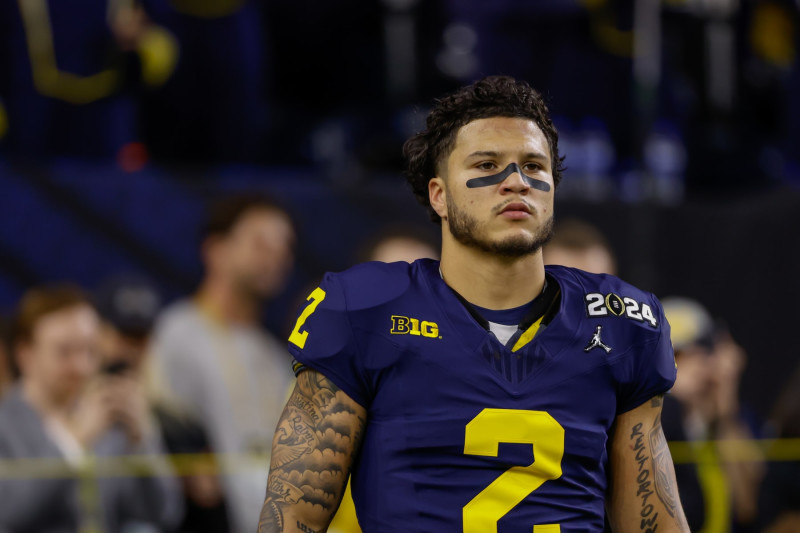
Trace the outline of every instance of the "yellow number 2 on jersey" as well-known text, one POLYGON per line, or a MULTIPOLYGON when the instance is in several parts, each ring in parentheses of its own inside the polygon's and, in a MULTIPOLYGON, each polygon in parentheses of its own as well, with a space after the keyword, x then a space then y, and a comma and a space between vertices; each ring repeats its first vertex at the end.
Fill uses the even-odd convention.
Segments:
MULTIPOLYGON (((527 466, 515 466, 508 469, 469 502, 463 509, 463 533, 497 533, 497 521, 546 481, 556 479, 562 475, 561 463, 564 451, 564 429, 549 413, 540 411, 486 408, 466 425, 464 454, 497 457, 499 443, 515 443, 532 444, 534 452, 535 461, 527 466)), ((533 525, 534 533, 556 533, 561 530, 558 524, 533 525)))
POLYGON ((325 291, 318 287, 310 294, 307 300, 311 302, 303 311, 298 318, 294 328, 291 333, 288 340, 303 350, 308 335, 308 331, 301 331, 301 329, 310 315, 315 311, 317 307, 324 299, 326 295, 325 291))

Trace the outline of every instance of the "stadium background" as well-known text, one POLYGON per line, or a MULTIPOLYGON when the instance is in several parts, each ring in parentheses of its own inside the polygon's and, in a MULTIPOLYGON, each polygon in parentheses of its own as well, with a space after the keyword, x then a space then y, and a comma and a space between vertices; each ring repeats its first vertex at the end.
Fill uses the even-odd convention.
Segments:
POLYGON ((33 27, 17 1, 2 0, 0 10, 0 309, 10 313, 24 289, 47 281, 72 280, 90 289, 112 274, 136 272, 155 280, 168 301, 190 292, 199 280, 198 233, 206 201, 228 191, 266 190, 286 200, 300 223, 297 266, 288 288, 265 312, 266 325, 283 337, 300 293, 326 270, 341 270, 352 264, 360 244, 377 229, 403 222, 426 228, 426 218, 403 183, 401 142, 419 127, 434 97, 485 74, 509 74, 526 79, 545 94, 559 130, 568 168, 557 201, 557 216, 577 216, 600 227, 619 256, 620 276, 659 296, 684 295, 697 299, 728 324, 749 355, 741 397, 764 421, 798 361, 797 325, 800 296, 800 67, 797 56, 800 3, 788 0, 638 1, 569 0, 480 2, 472 0, 295 1, 143 2, 150 20, 172 36, 164 46, 180 52, 163 80, 135 74, 129 57, 98 53, 98 43, 113 47, 102 0, 50 4, 51 41, 59 71, 87 77, 104 69, 118 69, 120 81, 97 94, 66 94, 36 80, 38 56, 26 31, 33 27))

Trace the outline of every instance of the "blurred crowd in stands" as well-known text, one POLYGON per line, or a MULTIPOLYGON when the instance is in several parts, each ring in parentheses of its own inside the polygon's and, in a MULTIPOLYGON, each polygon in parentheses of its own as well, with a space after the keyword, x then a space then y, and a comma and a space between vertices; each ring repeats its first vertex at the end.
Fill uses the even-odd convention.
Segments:
POLYGON ((239 163, 311 165, 337 180, 357 180, 375 172, 399 170, 400 143, 419 127, 432 98, 483 75, 503 73, 526 79, 547 94, 574 177, 562 193, 601 199, 611 196, 634 202, 654 198, 669 204, 680 201, 685 190, 705 192, 721 185, 728 189, 749 189, 800 181, 800 97, 800 71, 797 58, 800 12, 795 0, 682 0, 658 3, 563 0, 536 1, 386 0, 328 2, 231 0, 85 0, 67 3, 48 0, 4 0, 0 5, 0 151, 10 158, 92 157, 113 160, 130 172, 151 162, 184 165, 239 163))

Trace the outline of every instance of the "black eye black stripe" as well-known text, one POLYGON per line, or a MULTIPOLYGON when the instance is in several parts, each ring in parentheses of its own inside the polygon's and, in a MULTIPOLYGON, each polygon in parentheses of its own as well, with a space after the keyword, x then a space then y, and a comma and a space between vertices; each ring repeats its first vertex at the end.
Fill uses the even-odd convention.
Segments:
POLYGON ((519 165, 512 162, 502 171, 493 175, 467 180, 466 184, 468 188, 474 188, 495 185, 500 183, 505 180, 508 176, 515 172, 519 173, 530 187, 545 192, 550 192, 550 184, 544 181, 533 178, 525 175, 519 165))

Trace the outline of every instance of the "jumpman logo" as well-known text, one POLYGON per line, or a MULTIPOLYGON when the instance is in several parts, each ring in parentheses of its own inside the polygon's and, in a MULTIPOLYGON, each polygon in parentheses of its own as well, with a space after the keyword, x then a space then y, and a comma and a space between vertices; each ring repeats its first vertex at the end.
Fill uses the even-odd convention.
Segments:
POLYGON ((600 334, 602 326, 598 325, 592 337, 584 351, 588 352, 593 349, 599 347, 605 350, 606 354, 612 352, 612 348, 602 342, 600 334))

